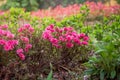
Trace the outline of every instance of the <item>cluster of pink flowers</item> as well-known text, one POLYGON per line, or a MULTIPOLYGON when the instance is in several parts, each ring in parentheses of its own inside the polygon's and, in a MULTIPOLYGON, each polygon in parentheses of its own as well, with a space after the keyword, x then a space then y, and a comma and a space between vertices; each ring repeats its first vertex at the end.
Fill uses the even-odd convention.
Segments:
POLYGON ((4 50, 7 51, 14 50, 16 45, 17 46, 19 46, 22 42, 22 46, 24 43, 25 47, 23 49, 21 48, 17 49, 16 54, 17 52, 17 54, 20 58, 22 60, 26 59, 25 58, 24 52, 28 53, 26 52, 30 51, 28 50, 32 48, 32 45, 30 44, 30 40, 29 40, 31 36, 31 34, 32 34, 34 30, 29 24, 25 24, 24 26, 19 28, 18 31, 19 37, 15 37, 14 34, 12 34, 8 29, 8 27, 9 26, 5 25, 0 26, 0 46, 3 47, 4 50))
POLYGON ((13 34, 8 30, 8 26, 7 25, 4 25, 0 26, 0 46, 2 46, 6 52, 7 51, 13 50, 16 45, 18 45, 18 41, 14 39, 14 34, 13 34))
POLYGON ((58 48, 62 48, 64 44, 66 44, 64 45, 68 48, 71 48, 75 46, 73 45, 79 45, 80 46, 84 45, 88 45, 88 43, 89 37, 83 33, 78 34, 72 27, 66 27, 62 28, 54 27, 54 25, 51 25, 47 27, 43 33, 42 36, 43 39, 47 40, 52 43, 52 45, 58 48))
POLYGON ((25 58, 25 55, 22 53, 26 52, 26 54, 29 50, 30 49, 32 48, 32 44, 30 44, 29 40, 30 42, 29 38, 30 38, 32 33, 34 32, 34 28, 32 28, 30 24, 24 24, 23 26, 18 29, 19 37, 20 37, 19 40, 20 41, 26 46, 24 48, 20 48, 16 51, 18 55, 21 59, 22 60, 26 59, 25 58))

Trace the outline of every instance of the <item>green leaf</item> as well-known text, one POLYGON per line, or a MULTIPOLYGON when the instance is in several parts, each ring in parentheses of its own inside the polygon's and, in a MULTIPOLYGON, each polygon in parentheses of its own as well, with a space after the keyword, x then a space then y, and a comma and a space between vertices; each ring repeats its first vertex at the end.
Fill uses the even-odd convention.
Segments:
POLYGON ((100 80, 104 80, 104 78, 105 74, 103 70, 101 70, 100 73, 100 80))
POLYGON ((86 75, 90 75, 93 74, 94 70, 92 69, 87 69, 89 70, 85 70, 84 74, 86 75))
POLYGON ((116 71, 115 70, 111 72, 111 77, 112 79, 115 78, 116 74, 116 71))
POLYGON ((100 49, 95 52, 96 53, 100 53, 105 51, 105 49, 100 49))
POLYGON ((53 71, 51 70, 46 80, 52 80, 53 71))

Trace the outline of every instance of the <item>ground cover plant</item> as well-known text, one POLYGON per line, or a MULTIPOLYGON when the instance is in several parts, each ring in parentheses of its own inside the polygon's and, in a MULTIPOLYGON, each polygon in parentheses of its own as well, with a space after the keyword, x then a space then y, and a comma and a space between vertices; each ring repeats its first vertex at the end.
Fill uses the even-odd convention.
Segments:
MULTIPOLYGON (((87 78, 89 80, 119 80, 120 78, 120 71, 119 73, 120 67, 120 45, 120 17, 119 12, 116 12, 118 7, 118 5, 113 12, 109 14, 109 18, 108 16, 101 16, 96 19, 91 19, 90 17, 91 13, 91 9, 89 7, 94 6, 89 4, 94 4, 97 8, 95 8, 99 11, 94 10, 96 15, 96 13, 102 14, 101 13, 101 9, 100 12, 98 8, 102 9, 104 6, 103 4, 99 3, 97 5, 91 2, 92 3, 87 3, 80 8, 75 8, 78 9, 78 13, 74 15, 71 11, 70 13, 71 15, 64 17, 63 16, 61 20, 56 20, 53 15, 53 17, 47 17, 39 18, 31 16, 29 12, 25 12, 24 9, 15 8, 11 8, 8 12, 5 13, 0 16, 0 72, 0 79, 3 80, 59 80, 82 80, 87 78)), ((70 6, 66 8, 69 9, 70 6)), ((67 9, 65 8, 64 8, 65 11, 67 9)), ((78 5, 73 5, 76 6, 78 5)))

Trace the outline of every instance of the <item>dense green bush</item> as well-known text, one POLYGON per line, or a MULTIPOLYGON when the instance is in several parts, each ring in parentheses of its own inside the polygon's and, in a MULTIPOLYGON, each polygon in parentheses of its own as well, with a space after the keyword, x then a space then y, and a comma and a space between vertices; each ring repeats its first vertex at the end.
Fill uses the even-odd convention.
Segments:
POLYGON ((90 75, 91 75, 91 79, 92 79, 96 78, 93 76, 98 76, 100 80, 105 80, 103 79, 110 80, 115 79, 119 80, 120 78, 120 72, 119 74, 120 66, 120 53, 119 55, 120 51, 120 33, 119 35, 120 31, 120 27, 119 23, 120 19, 119 21, 120 16, 111 16, 109 19, 107 18, 104 19, 102 24, 100 26, 96 25, 95 27, 97 27, 92 31, 94 32, 90 35, 95 37, 94 38, 92 42, 93 42, 93 45, 95 49, 95 54, 91 57, 87 63, 84 64, 88 67, 88 70, 85 71, 85 74, 90 75))

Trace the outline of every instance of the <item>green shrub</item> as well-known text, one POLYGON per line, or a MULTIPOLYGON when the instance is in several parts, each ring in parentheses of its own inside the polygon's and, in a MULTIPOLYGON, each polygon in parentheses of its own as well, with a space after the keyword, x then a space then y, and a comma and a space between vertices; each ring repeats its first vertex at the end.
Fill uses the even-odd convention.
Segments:
MULTIPOLYGON (((106 21, 100 26, 95 26, 98 28, 96 29, 95 30, 97 32, 90 35, 95 37, 94 38, 92 42, 93 42, 93 45, 95 49, 95 54, 91 57, 87 63, 84 64, 88 67, 88 70, 85 71, 85 74, 90 75, 91 75, 92 80, 93 79, 92 77, 94 76, 99 77, 100 80, 104 80, 105 79, 110 80, 115 79, 119 80, 120 79, 119 75, 120 77, 119 69, 120 71, 120 59, 119 61, 120 55, 120 36, 119 32, 120 34, 120 29, 119 20, 120 16, 111 16, 109 19, 105 18, 104 20, 106 21), (98 31, 98 35, 100 33, 99 37, 97 34, 98 31), (96 35, 98 36, 93 36, 96 35), (112 19, 112 23, 111 21, 112 19)), ((94 29, 93 31, 94 33, 94 29)))

